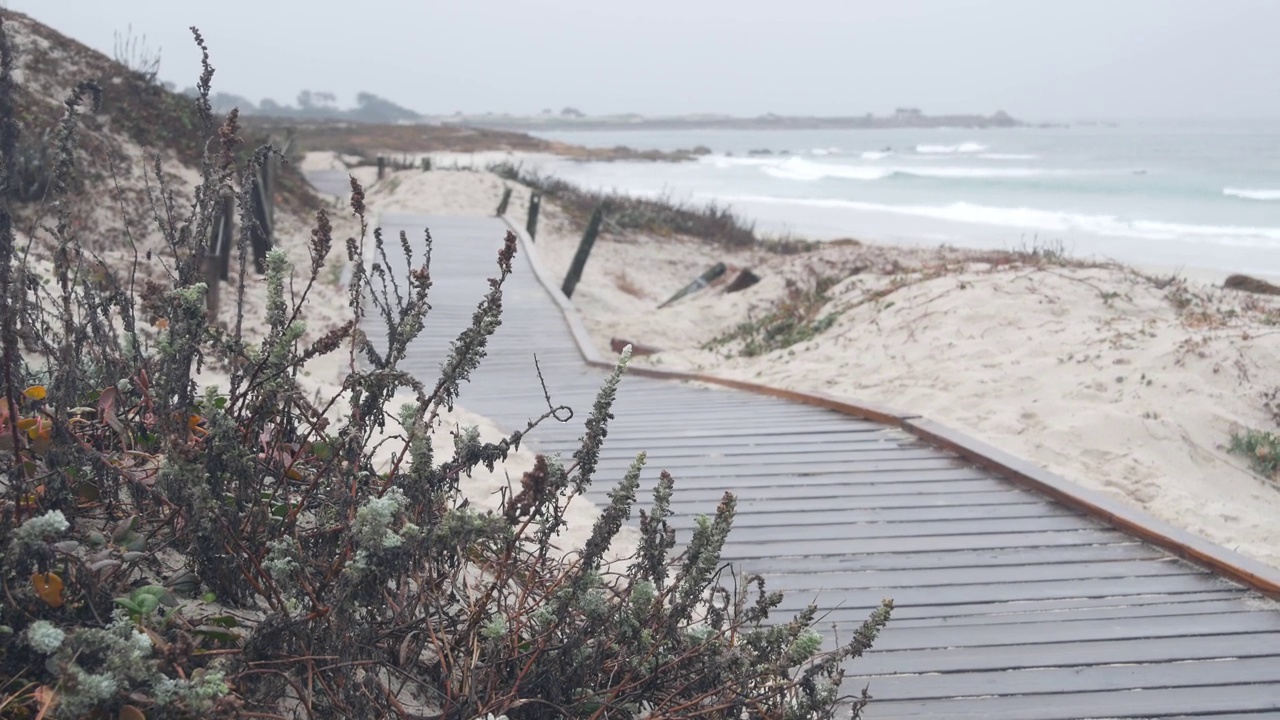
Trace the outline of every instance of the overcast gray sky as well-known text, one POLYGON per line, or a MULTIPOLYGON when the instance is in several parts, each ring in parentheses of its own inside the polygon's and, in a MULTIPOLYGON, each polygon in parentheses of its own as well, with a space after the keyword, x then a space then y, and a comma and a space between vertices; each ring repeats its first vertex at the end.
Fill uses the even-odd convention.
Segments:
POLYGON ((200 68, 186 27, 197 24, 209 42, 216 69, 215 90, 291 103, 302 88, 335 92, 344 106, 364 89, 426 113, 502 111, 529 112, 572 105, 592 114, 635 111, 650 114, 704 112, 840 115, 890 111, 897 106, 918 106, 930 112, 988 112, 1000 109, 1031 119, 1170 117, 1280 117, 1280 0, 594 0, 539 2, 444 0, 8 0, 8 5, 110 55, 116 32, 131 28, 163 53, 161 76, 183 87, 193 85, 200 68))

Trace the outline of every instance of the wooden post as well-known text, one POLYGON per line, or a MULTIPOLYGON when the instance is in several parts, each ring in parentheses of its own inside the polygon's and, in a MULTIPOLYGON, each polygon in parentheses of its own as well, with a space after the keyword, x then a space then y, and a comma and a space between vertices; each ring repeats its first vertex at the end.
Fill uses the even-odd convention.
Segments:
POLYGON ((592 216, 562 285, 562 290, 566 297, 571 297, 576 286, 579 281, 592 248, 597 238, 603 218, 603 209, 597 206, 592 216))
POLYGON ((541 193, 534 191, 531 195, 526 229, 530 237, 531 241, 536 239, 536 229, 541 201, 541 193))
POLYGON ((217 198, 218 205, 203 259, 203 273, 206 286, 206 307, 210 318, 216 319, 219 311, 221 282, 228 279, 230 255, 232 242, 232 227, 235 198, 228 192, 217 198))
POLYGON ((496 216, 500 217, 504 215, 507 210, 512 193, 512 188, 508 185, 504 190, 502 197, 496 211, 496 216))
POLYGON ((233 232, 236 207, 236 198, 232 192, 226 191, 220 198, 221 206, 219 216, 215 224, 215 230, 218 234, 218 240, 219 276, 222 281, 229 281, 231 250, 235 242, 233 232))
POLYGON ((254 223, 251 229, 251 242, 253 251, 255 270, 260 274, 266 272, 266 257, 272 246, 272 200, 270 194, 271 176, 269 159, 255 172, 256 180, 251 198, 251 212, 254 223))
POLYGON ((383 179, 386 167, 386 158, 380 155, 377 159, 377 179, 379 180, 383 179))
POLYGON ((421 166, 423 172, 429 172, 432 168, 431 158, 426 156, 421 158, 421 166))

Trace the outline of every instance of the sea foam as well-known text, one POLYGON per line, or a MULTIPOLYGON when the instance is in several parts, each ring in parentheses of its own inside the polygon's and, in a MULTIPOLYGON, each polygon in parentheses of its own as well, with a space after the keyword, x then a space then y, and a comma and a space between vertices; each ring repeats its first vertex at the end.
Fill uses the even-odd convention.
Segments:
POLYGON ((1228 187, 1223 189, 1223 194, 1244 199, 1264 201, 1275 201, 1280 200, 1280 189, 1241 189, 1228 187))
POLYGON ((968 153, 980 153, 988 149, 988 146, 980 143, 972 142, 966 142, 954 145, 920 144, 915 147, 916 152, 922 154, 945 154, 968 153))
POLYGON ((1069 174, 1071 171, 1015 167, 953 167, 949 166, 925 167, 851 165, 811 161, 796 157, 786 159, 752 163, 772 177, 785 180, 814 181, 830 178, 866 181, 874 181, 894 177, 912 177, 954 179, 1010 179, 1069 174))
POLYGON ((1008 227, 1041 232, 1082 232, 1095 235, 1162 240, 1172 240, 1249 247, 1280 247, 1280 227, 1258 227, 1184 224, 1125 218, 1112 215, 1097 215, 1019 207, 996 207, 964 202, 956 202, 944 205, 895 205, 831 199, 791 199, 766 196, 735 196, 718 198, 727 202, 775 204, 884 213, 963 223, 1008 227))

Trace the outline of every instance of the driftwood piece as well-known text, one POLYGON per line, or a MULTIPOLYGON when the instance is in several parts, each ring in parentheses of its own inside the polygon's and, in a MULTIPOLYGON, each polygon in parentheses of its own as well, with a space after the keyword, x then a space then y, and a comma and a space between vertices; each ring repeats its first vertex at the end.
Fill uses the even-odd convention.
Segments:
POLYGON ((660 309, 694 292, 706 287, 714 281, 725 274, 727 270, 727 266, 723 262, 719 262, 709 268, 700 276, 692 282, 687 285, 666 301, 657 307, 660 309))
POLYGON ((743 269, 738 274, 724 289, 724 293, 734 293, 748 288, 758 283, 761 278, 749 269, 743 269))
POLYGON ((627 345, 631 345, 632 349, 632 356, 646 356, 661 352, 660 349, 644 345, 627 340, 614 337, 610 340, 610 349, 615 353, 621 353, 627 345))
POLYGON ((1223 284, 1223 288, 1258 294, 1280 295, 1280 286, 1252 277, 1240 274, 1235 274, 1226 278, 1223 284))

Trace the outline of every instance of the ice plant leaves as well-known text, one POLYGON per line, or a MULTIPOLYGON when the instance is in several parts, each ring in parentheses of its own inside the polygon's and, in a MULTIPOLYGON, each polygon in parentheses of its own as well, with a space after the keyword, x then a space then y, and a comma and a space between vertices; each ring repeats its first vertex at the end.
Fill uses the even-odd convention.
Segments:
POLYGON ((31 580, 32 586, 38 597, 51 607, 58 608, 64 604, 63 592, 64 586, 62 579, 56 573, 37 573, 32 575, 31 580))

